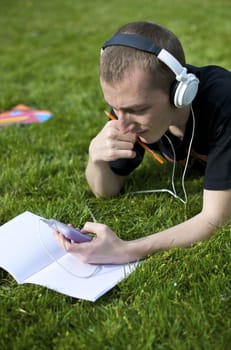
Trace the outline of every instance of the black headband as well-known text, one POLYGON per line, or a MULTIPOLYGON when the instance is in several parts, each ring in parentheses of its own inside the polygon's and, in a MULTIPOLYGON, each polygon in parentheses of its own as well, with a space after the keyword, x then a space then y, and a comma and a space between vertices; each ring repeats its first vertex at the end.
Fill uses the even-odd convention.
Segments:
POLYGON ((134 34, 117 34, 112 37, 112 38, 105 42, 101 49, 104 49, 110 46, 124 46, 131 47, 136 49, 154 54, 155 54, 157 57, 162 49, 161 48, 144 37, 134 34))

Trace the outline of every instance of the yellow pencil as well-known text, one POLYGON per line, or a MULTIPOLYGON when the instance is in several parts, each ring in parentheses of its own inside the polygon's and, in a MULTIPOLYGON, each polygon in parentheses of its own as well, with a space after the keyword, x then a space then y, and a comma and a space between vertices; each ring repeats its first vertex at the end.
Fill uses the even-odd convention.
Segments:
MULTIPOLYGON (((165 162, 154 152, 144 143, 138 138, 137 137, 137 142, 156 160, 161 164, 162 164, 165 162)), ((106 110, 104 111, 107 116, 108 117, 112 120, 116 120, 117 118, 107 111, 106 110)))

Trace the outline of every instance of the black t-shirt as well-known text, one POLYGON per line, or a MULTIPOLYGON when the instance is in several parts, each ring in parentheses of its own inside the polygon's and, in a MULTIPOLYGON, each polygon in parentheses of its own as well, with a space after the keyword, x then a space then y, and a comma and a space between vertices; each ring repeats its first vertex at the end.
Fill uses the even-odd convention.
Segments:
MULTIPOLYGON (((192 104, 192 108, 195 116, 195 130, 192 145, 190 160, 191 165, 200 163, 205 165, 204 169, 204 188, 210 190, 223 190, 231 188, 231 72, 221 67, 215 66, 197 67, 187 64, 188 72, 193 73, 199 78, 200 82, 198 92, 192 104)), ((120 159, 110 162, 110 166, 113 172, 119 175, 128 175, 141 164, 144 154, 144 150, 137 142, 134 147, 136 151, 136 157, 133 159, 120 159)), ((174 147, 177 161, 186 159, 188 148, 192 134, 192 115, 189 116, 183 140, 181 141, 169 132, 165 133, 170 139, 174 147)), ((167 139, 164 135, 158 142, 148 145, 151 149, 156 150, 165 155, 167 159, 173 159, 172 149, 167 139)))

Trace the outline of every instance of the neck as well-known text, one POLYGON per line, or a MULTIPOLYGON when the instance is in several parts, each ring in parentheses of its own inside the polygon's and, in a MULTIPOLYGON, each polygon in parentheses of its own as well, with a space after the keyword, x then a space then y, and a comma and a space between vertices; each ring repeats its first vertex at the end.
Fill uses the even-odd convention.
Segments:
POLYGON ((173 124, 169 126, 169 130, 172 134, 181 139, 183 139, 187 122, 190 114, 190 110, 191 106, 187 106, 181 109, 177 109, 173 119, 174 119, 173 124))

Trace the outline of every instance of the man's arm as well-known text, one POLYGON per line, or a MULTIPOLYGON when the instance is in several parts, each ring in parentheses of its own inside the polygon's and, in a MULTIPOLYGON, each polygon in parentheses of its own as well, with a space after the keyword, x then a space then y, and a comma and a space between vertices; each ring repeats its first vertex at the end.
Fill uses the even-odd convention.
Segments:
POLYGON ((118 195, 124 183, 125 177, 117 175, 113 173, 109 166, 109 163, 103 161, 93 162, 91 158, 89 157, 85 175, 88 182, 89 186, 96 197, 101 197, 105 196, 107 197, 114 196, 118 195))
POLYGON ((96 237, 89 243, 74 244, 69 242, 61 235, 57 236, 62 247, 67 251, 71 253, 84 262, 100 264, 111 263, 117 264, 130 262, 140 260, 156 252, 176 247, 186 247, 191 246, 194 242, 201 241, 210 237, 215 230, 227 221, 231 216, 231 190, 221 191, 212 191, 204 190, 203 206, 202 210, 199 214, 184 222, 158 233, 152 234, 149 236, 130 241, 121 240, 108 226, 102 224, 92 223, 86 223, 83 228, 83 232, 91 232, 96 234, 96 237))
MULTIPOLYGON (((176 247, 186 247, 190 246, 195 242, 204 240, 211 236, 215 231, 231 217, 231 190, 221 191, 214 191, 204 190, 203 201, 203 207, 200 213, 186 221, 158 233, 151 235, 146 238, 142 238, 136 242, 137 241, 131 241, 131 245, 135 243, 137 250, 137 256, 144 257, 160 250, 167 250, 176 247)), ((132 247, 129 248, 133 251, 132 247)))
POLYGON ((118 119, 114 121, 109 121, 103 128, 96 137, 92 139, 89 148, 89 157, 85 175, 92 192, 98 197, 103 196, 113 196, 118 195, 124 183, 125 177, 123 176, 117 175, 110 169, 109 162, 117 159, 124 158, 130 159, 135 157, 136 153, 133 149, 136 139, 136 135, 132 133, 128 133, 124 134, 120 132, 118 119))

